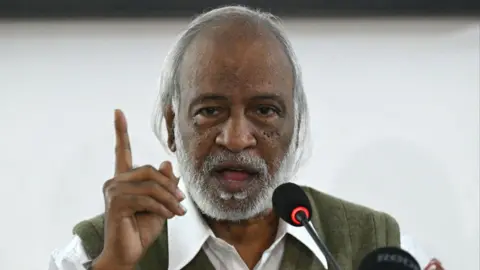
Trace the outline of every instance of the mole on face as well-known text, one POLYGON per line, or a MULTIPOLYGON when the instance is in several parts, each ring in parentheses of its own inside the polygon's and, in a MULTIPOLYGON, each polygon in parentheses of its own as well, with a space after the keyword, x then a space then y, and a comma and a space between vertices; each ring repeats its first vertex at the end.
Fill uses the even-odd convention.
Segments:
POLYGON ((281 138, 281 135, 279 131, 275 130, 273 131, 263 131, 263 136, 264 134, 265 138, 271 141, 279 140, 278 139, 280 136, 281 138))
POLYGON ((284 49, 271 33, 255 24, 231 22, 201 33, 190 46, 185 54, 181 68, 181 104, 179 114, 179 131, 188 147, 187 151, 197 160, 202 161, 209 155, 213 155, 220 150, 227 150, 233 152, 248 151, 253 155, 261 156, 270 166, 286 153, 292 137, 294 124, 293 87, 292 67, 284 49))

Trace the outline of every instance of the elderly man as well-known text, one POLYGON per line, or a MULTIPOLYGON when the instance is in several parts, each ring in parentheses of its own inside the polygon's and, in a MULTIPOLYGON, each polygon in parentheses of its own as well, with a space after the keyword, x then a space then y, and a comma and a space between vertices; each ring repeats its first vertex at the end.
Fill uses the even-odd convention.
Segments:
MULTIPOLYGON (((105 213, 80 223, 74 229, 74 238, 67 248, 53 252, 50 269, 67 270, 93 269, 98 270, 169 270, 186 269, 210 270, 328 269, 328 262, 305 230, 288 226, 272 212, 271 196, 276 187, 292 179, 298 167, 308 136, 308 109, 299 69, 289 42, 273 16, 240 7, 227 7, 211 11, 198 17, 180 38, 165 63, 161 87, 162 92, 155 121, 155 129, 160 140, 163 120, 166 124, 168 149, 176 154, 181 173, 180 178, 173 174, 171 162, 165 161, 158 168, 151 166, 133 167, 125 116, 120 110, 115 111, 116 147, 116 174, 103 187, 106 207, 105 213)), ((304 186, 315 211, 312 219, 313 225, 343 270, 355 270, 365 255, 380 246, 400 246, 400 231, 396 221, 389 215, 341 200, 304 186)))

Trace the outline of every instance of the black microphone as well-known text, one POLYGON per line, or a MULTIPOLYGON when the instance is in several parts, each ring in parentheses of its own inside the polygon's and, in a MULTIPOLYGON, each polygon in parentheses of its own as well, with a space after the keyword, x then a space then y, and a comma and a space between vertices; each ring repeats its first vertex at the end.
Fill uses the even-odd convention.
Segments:
POLYGON ((409 253, 399 248, 393 247, 384 247, 375 250, 372 252, 366 255, 364 259, 360 262, 359 270, 421 270, 420 266, 416 259, 409 253))
POLYGON ((327 260, 333 266, 333 270, 340 270, 340 267, 326 246, 321 240, 309 222, 311 217, 312 209, 308 198, 304 191, 297 185, 289 182, 279 185, 274 191, 272 198, 273 208, 275 212, 279 217, 292 226, 301 227, 301 226, 305 227, 308 232, 322 252, 325 256, 327 260))

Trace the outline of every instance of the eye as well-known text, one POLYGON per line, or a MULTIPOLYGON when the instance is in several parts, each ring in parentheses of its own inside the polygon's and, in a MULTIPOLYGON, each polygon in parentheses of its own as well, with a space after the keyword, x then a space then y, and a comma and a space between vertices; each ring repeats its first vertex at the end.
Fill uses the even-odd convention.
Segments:
POLYGON ((264 117, 269 117, 274 116, 279 114, 279 110, 274 107, 270 106, 260 106, 259 108, 258 106, 256 113, 264 117))
POLYGON ((220 111, 219 108, 215 107, 204 107, 206 108, 199 109, 196 114, 196 115, 200 115, 206 117, 211 117, 217 115, 219 112, 220 111))

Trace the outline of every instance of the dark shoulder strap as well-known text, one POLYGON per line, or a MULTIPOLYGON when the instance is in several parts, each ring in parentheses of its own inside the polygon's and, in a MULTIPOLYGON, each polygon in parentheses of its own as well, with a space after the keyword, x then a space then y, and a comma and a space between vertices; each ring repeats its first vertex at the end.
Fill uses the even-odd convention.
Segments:
MULTIPOLYGON (((75 226, 73 230, 73 233, 79 236, 82 240, 82 244, 88 257, 93 260, 99 256, 103 250, 104 240, 104 215, 102 214, 90 219, 82 221, 75 226)), ((137 266, 138 270, 168 270, 168 229, 166 223, 162 232, 152 245, 147 250, 145 254, 137 266)))
POLYGON ((334 197, 308 187, 303 187, 312 204, 313 212, 311 221, 318 233, 329 249, 332 254, 343 269, 357 269, 361 260, 363 259, 365 255, 377 248, 385 246, 400 246, 400 231, 397 223, 394 218, 384 213, 334 197))
POLYGON ((281 263, 280 270, 295 270, 299 269, 306 270, 325 270, 324 266, 308 248, 292 236, 287 234, 285 237, 285 247, 284 252, 281 263))
POLYGON ((168 232, 167 221, 162 232, 156 240, 149 248, 143 257, 140 261, 138 265, 138 270, 167 270, 169 265, 168 256, 168 232))
POLYGON ((386 213, 380 212, 375 212, 373 216, 373 222, 377 231, 377 242, 379 247, 384 246, 391 246, 400 247, 400 229, 398 224, 396 220, 390 215, 386 213))
POLYGON ((201 249, 194 258, 194 259, 187 264, 182 270, 216 270, 209 259, 205 252, 201 249))
POLYGON ((83 247, 89 258, 93 260, 99 256, 103 249, 104 241, 104 218, 103 214, 102 214, 95 217, 81 222, 74 226, 73 230, 73 234, 77 235, 81 238, 83 247))

